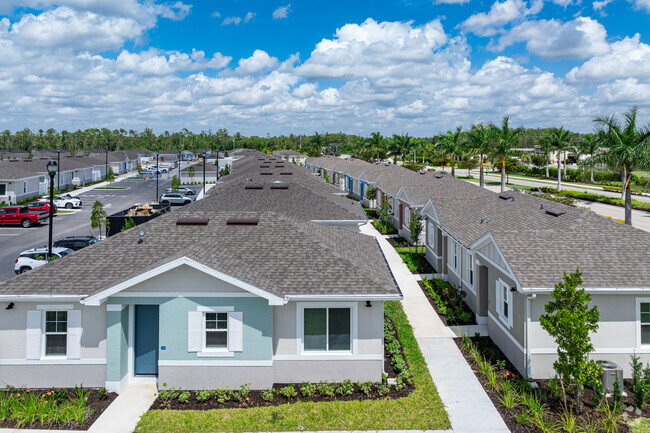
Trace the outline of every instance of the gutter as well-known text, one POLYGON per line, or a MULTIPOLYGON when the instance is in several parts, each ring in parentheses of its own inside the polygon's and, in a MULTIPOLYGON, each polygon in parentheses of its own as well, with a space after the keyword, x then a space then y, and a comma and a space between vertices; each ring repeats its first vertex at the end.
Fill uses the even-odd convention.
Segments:
POLYGON ((33 302, 44 301, 61 300, 80 301, 86 297, 86 295, 0 295, 0 302, 33 302))
POLYGON ((404 298, 402 294, 396 294, 392 295, 386 294, 371 294, 367 295, 286 295, 284 299, 286 302, 293 301, 374 301, 389 301, 393 300, 400 301, 404 298))

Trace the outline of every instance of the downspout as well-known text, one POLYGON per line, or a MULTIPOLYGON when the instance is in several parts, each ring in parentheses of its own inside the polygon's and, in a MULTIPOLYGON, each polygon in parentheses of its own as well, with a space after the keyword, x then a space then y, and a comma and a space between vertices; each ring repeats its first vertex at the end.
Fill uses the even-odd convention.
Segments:
POLYGON ((526 296, 526 319, 525 342, 525 366, 526 376, 530 381, 531 375, 531 367, 530 344, 530 336, 531 314, 531 300, 536 299, 536 294, 526 296))

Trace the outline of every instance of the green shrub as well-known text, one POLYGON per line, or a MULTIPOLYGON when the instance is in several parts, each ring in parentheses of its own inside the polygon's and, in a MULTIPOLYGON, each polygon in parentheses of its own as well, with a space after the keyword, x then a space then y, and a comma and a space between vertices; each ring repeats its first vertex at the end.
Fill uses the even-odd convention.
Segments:
POLYGON ((369 396, 372 390, 373 383, 369 381, 365 382, 362 382, 358 384, 359 388, 361 391, 365 396, 369 396))
POLYGON ((354 386, 350 380, 346 379, 339 385, 336 391, 339 395, 349 395, 353 394, 354 390, 354 386))
POLYGON ((302 396, 305 397, 311 397, 315 395, 318 391, 318 388, 316 384, 312 384, 311 382, 306 382, 301 385, 300 390, 302 396))
POLYGON ((390 392, 391 385, 383 381, 379 382, 375 382, 375 389, 380 396, 385 396, 389 394, 390 392))
POLYGON ((233 398, 238 401, 240 402, 249 401, 250 388, 250 384, 244 384, 240 386, 239 390, 233 392, 233 398))
POLYGON ((334 396, 336 386, 332 383, 328 383, 327 381, 321 381, 318 386, 318 391, 321 396, 330 396, 328 397, 334 396))
POLYGON ((108 392, 106 388, 107 387, 103 387, 98 390, 98 397, 100 400, 104 400, 108 398, 108 392))
POLYGON ((213 395, 214 395, 214 391, 204 389, 204 390, 199 391, 196 395, 196 400, 201 403, 210 400, 213 395))
POLYGON ((232 392, 227 386, 225 389, 219 388, 218 387, 215 391, 216 400, 220 403, 224 403, 230 401, 232 397, 232 392))
POLYGON ((179 403, 185 404, 189 403, 190 393, 189 391, 184 391, 179 393, 178 399, 179 403))
POLYGON ((262 392, 261 397, 264 401, 271 402, 273 402, 274 398, 274 390, 271 386, 271 388, 267 388, 266 390, 262 392))
MULTIPOLYGON (((180 393, 180 389, 172 388, 168 389, 165 389, 159 392, 158 397, 161 401, 166 402, 172 401, 178 397, 180 393)), ((167 383, 163 383, 163 387, 167 387, 167 383)))
POLYGON ((289 384, 278 391, 278 394, 281 395, 286 398, 289 399, 295 398, 297 395, 297 393, 295 389, 293 384, 289 384))

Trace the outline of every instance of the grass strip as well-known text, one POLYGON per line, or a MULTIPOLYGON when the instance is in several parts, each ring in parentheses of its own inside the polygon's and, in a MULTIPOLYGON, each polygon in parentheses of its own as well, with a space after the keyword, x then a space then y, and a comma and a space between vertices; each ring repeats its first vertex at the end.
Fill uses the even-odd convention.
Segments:
POLYGON ((245 409, 221 409, 201 411, 155 410, 147 412, 141 419, 136 429, 139 432, 194 432, 293 431, 306 430, 310 431, 329 430, 410 430, 450 429, 450 423, 411 328, 399 302, 391 301, 385 303, 385 313, 395 325, 406 356, 411 367, 416 388, 407 398, 368 400, 363 401, 301 402, 286 405, 245 409))

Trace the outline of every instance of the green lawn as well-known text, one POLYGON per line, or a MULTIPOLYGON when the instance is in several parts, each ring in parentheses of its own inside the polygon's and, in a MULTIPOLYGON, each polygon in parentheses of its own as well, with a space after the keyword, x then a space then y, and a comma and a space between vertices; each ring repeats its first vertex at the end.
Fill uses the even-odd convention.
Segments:
POLYGON ((650 433, 650 419, 644 418, 640 418, 642 419, 638 419, 632 423, 631 428, 631 432, 634 433, 650 433))
POLYGON ((399 302, 392 301, 385 304, 385 314, 392 319, 397 328, 400 340, 413 373, 416 389, 410 396, 404 398, 357 401, 305 402, 269 407, 259 407, 247 409, 221 409, 205 411, 190 411, 156 410, 150 411, 142 417, 136 429, 137 432, 194 432, 293 431, 306 430, 310 431, 327 430, 407 430, 450 429, 450 423, 414 336, 411 328, 399 302))

